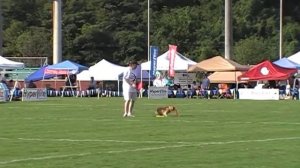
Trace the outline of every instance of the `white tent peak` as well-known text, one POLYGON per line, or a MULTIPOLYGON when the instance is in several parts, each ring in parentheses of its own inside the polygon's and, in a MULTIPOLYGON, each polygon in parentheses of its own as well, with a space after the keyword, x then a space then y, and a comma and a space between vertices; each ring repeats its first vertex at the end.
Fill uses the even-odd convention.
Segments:
POLYGON ((105 59, 103 59, 94 65, 90 67, 90 69, 96 67, 102 66, 111 67, 124 68, 123 66, 120 66, 110 62, 105 59))
POLYGON ((298 64, 300 64, 300 51, 288 57, 289 60, 298 64))
MULTIPOLYGON (((175 57, 174 70, 181 71, 186 71, 190 65, 193 65, 197 63, 188 58, 177 52, 176 51, 175 57)), ((157 62, 157 70, 168 70, 169 68, 169 61, 168 54, 169 56, 169 51, 168 51, 163 54, 159 56, 158 55, 157 62)), ((142 70, 150 70, 151 61, 149 61, 141 64, 142 68, 142 70)))
POLYGON ((81 73, 77 75, 77 79, 80 80, 90 80, 90 76, 91 78, 93 76, 95 80, 104 81, 117 81, 120 74, 124 72, 127 67, 117 65, 110 62, 104 59, 103 59, 97 63, 89 68, 89 70, 81 72, 81 73))

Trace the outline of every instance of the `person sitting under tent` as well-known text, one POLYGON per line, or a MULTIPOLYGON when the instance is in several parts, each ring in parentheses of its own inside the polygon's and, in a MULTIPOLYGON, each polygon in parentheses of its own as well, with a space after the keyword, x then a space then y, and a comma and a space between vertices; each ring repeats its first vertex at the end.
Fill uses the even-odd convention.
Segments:
POLYGON ((7 86, 9 90, 10 88, 10 90, 14 88, 14 81, 12 79, 8 81, 7 86))
POLYGON ((6 84, 7 86, 7 82, 6 79, 8 75, 6 74, 0 74, 0 82, 6 84))
POLYGON ((230 90, 228 84, 224 83, 220 83, 219 85, 218 83, 219 93, 219 98, 231 98, 231 95, 230 90))
POLYGON ((97 83, 96 82, 93 76, 89 79, 91 79, 88 86, 87 90, 88 96, 95 96, 96 94, 97 83))
POLYGON ((75 74, 70 74, 72 75, 66 76, 65 81, 65 86, 76 86, 76 79, 77 81, 76 76, 75 74))
POLYGON ((88 90, 92 90, 96 89, 96 81, 95 81, 93 76, 89 79, 91 79, 89 83, 88 90))
POLYGON ((30 79, 29 84, 28 82, 26 87, 29 88, 37 88, 36 84, 31 80, 30 79))
POLYGON ((158 87, 163 87, 164 85, 163 86, 162 78, 159 76, 157 77, 156 78, 153 82, 153 86, 158 87))

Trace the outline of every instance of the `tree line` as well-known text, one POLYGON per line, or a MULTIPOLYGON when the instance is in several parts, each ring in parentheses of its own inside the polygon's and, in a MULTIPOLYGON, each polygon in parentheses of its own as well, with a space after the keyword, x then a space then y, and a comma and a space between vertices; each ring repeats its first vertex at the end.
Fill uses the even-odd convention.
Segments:
MULTIPOLYGON (((147 38, 148 0, 63 0, 63 15, 62 19, 63 43, 63 59, 69 59, 88 66, 93 64, 103 59, 119 64, 124 64, 129 59, 135 58, 140 61, 147 61, 147 38)), ((150 44, 160 47, 160 54, 168 50, 168 44, 178 45, 178 52, 196 61, 200 61, 218 55, 224 55, 224 0, 150 0, 150 44)), ((233 22, 233 54, 232 59, 242 64, 255 64, 265 59, 274 60, 279 58, 280 5, 279 0, 233 0, 232 4, 233 22)), ((4 20, 3 56, 33 57, 47 57, 52 61, 52 1, 46 0, 2 0, 2 8, 4 20)), ((300 30, 300 1, 290 0, 285 0, 283 6, 283 55, 288 56, 299 50, 300 30)))

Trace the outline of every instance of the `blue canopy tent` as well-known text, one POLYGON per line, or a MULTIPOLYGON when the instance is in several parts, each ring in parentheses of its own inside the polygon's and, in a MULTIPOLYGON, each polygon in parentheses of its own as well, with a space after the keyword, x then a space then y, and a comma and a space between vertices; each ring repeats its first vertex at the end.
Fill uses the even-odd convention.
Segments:
POLYGON ((54 77, 57 75, 51 74, 46 74, 44 77, 44 73, 45 69, 48 65, 47 65, 45 66, 44 66, 39 69, 31 74, 25 78, 25 82, 27 83, 31 81, 33 82, 45 79, 49 79, 54 77))
POLYGON ((45 74, 62 74, 66 75, 73 74, 77 74, 84 70, 86 70, 89 68, 85 66, 84 66, 68 60, 52 65, 49 65, 45 70, 45 74))
MULTIPOLYGON (((47 75, 67 75, 68 83, 69 81, 70 86, 67 87, 71 89, 74 97, 73 87, 70 80, 70 75, 77 74, 84 70, 86 70, 89 68, 87 67, 74 62, 67 60, 53 65, 49 65, 49 66, 45 68, 44 75, 44 76, 47 75)), ((64 91, 67 86, 63 88, 63 93, 64 91)), ((43 79, 45 79, 44 77, 43 79)))
MULTIPOLYGON (((297 63, 290 60, 291 59, 285 58, 281 58, 283 59, 280 59, 276 61, 272 62, 275 64, 281 67, 286 68, 293 69, 297 69, 299 73, 300 68, 300 64, 297 63)), ((299 79, 299 75, 297 73, 293 76, 295 77, 293 83, 293 87, 292 91, 294 91, 291 93, 296 94, 294 93, 298 94, 298 89, 295 89, 296 85, 296 81, 299 79)))
POLYGON ((281 67, 285 68, 294 69, 298 69, 299 71, 300 67, 300 64, 294 62, 286 58, 281 58, 283 59, 280 59, 276 61, 272 62, 275 64, 281 67))

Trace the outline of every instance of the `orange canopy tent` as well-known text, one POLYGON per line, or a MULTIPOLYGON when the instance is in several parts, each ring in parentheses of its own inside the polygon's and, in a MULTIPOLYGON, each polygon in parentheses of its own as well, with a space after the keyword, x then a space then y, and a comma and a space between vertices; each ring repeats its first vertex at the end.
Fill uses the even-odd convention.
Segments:
MULTIPOLYGON (((210 81, 210 83, 236 83, 238 81, 238 77, 244 73, 245 72, 239 71, 229 71, 225 72, 215 72, 208 76, 208 77, 210 81)), ((243 81, 242 83, 244 83, 243 81)))
POLYGON ((191 66, 188 68, 188 72, 207 71, 218 71, 216 72, 225 71, 247 71, 249 68, 249 66, 243 65, 228 59, 226 59, 220 56, 216 56, 202 61, 196 64, 191 66))

